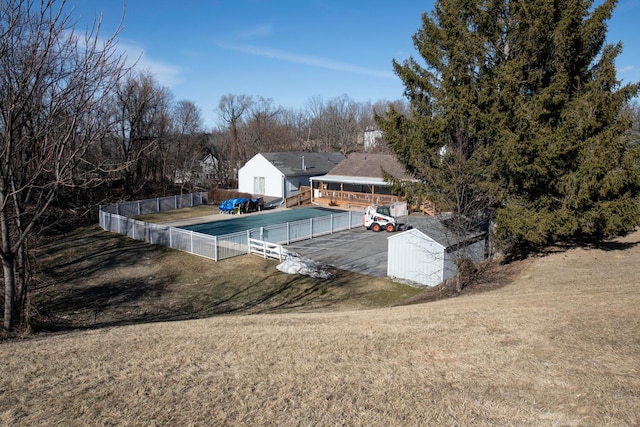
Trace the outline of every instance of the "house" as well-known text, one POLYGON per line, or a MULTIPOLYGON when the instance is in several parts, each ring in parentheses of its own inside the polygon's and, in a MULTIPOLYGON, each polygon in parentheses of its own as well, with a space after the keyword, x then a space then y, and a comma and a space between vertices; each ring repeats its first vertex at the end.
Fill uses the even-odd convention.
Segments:
POLYGON ((298 193, 301 186, 309 186, 310 178, 316 176, 325 174, 341 162, 345 157, 339 152, 322 153, 316 152, 277 152, 273 153, 258 153, 238 170, 238 191, 247 193, 277 198, 285 198, 298 193))
POLYGON ((179 184, 183 184, 190 183, 200 185, 206 185, 216 178, 218 169, 219 161, 215 154, 215 149, 207 147, 192 168, 188 169, 178 169, 174 171, 174 183, 179 184))
POLYGON ((451 219, 444 216, 431 217, 427 216, 409 216, 407 230, 388 237, 388 251, 387 274, 391 279, 406 281, 423 286, 434 286, 455 276, 458 271, 457 266, 460 259, 469 258, 476 264, 485 258, 487 239, 487 233, 481 230, 455 232, 455 227, 450 223, 451 219))
POLYGON ((199 162, 201 170, 202 175, 201 176, 205 181, 209 181, 213 180, 216 176, 218 170, 219 162, 215 156, 213 150, 209 148, 207 148, 206 152, 202 159, 199 162))
POLYGON ((320 205, 330 205, 348 209, 353 208, 362 208, 371 204, 382 205, 388 205, 398 202, 399 198, 391 194, 391 185, 383 179, 383 170, 398 179, 416 181, 405 170, 395 157, 389 154, 369 153, 351 153, 348 157, 325 175, 311 178, 312 196, 312 203, 320 205))
POLYGON ((367 128, 364 132, 363 137, 364 147, 364 151, 369 151, 374 149, 380 145, 383 137, 383 133, 379 130, 374 128, 367 128))

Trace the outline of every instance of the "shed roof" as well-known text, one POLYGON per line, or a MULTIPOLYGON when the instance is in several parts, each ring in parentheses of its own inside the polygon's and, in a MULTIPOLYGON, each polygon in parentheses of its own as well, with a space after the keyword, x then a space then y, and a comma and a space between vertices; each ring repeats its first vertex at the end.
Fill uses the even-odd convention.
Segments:
POLYGON ((286 176, 313 176, 325 174, 346 158, 339 152, 273 152, 269 153, 259 153, 286 176))
MULTIPOLYGON (((450 224, 446 221, 453 217, 446 215, 430 216, 414 215, 406 217, 405 228, 411 227, 408 231, 416 230, 432 239, 448 251, 457 249, 476 242, 483 239, 486 233, 478 228, 476 231, 472 226, 470 230, 465 230, 458 234, 455 230, 455 227, 450 224)), ((404 233, 400 233, 389 236, 389 239, 397 237, 404 233)))

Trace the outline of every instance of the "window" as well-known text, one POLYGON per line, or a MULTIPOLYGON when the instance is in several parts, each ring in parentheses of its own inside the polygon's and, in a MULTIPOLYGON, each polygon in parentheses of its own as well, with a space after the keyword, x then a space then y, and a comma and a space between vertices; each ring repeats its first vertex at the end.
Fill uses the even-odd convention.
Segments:
POLYGON ((263 177, 254 177, 254 189, 253 193, 261 195, 265 194, 265 178, 263 177))

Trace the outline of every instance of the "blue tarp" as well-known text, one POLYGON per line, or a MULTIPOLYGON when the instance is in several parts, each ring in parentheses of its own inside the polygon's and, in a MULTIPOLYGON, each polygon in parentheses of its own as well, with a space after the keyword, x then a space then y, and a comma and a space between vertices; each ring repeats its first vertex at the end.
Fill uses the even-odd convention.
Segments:
POLYGON ((235 207, 243 204, 249 201, 248 200, 247 198, 234 198, 226 200, 219 205, 219 210, 223 212, 232 212, 235 207))

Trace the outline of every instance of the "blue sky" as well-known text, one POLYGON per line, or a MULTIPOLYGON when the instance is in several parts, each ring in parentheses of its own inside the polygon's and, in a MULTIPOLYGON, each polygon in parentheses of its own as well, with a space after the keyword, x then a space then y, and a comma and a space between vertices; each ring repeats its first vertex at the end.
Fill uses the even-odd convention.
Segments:
MULTIPOLYGON (((118 38, 118 45, 131 60, 139 58, 138 67, 152 72, 160 83, 170 89, 176 100, 188 99, 200 107, 207 130, 218 124, 216 108, 221 97, 227 94, 260 96, 273 99, 274 104, 302 110, 313 96, 327 100, 345 94, 357 102, 400 99, 404 88, 391 67, 392 58, 401 61, 416 53, 411 38, 420 25, 421 14, 432 9, 434 1, 398 0, 129 0, 125 2, 118 0, 67 0, 75 6, 74 15, 80 25, 90 23, 98 13, 103 17, 103 37, 113 31, 124 12, 124 27, 118 38)), ((625 49, 617 62, 619 77, 625 82, 640 81, 640 32, 637 28, 640 16, 640 0, 621 0, 609 24, 608 39, 613 42, 622 41, 625 49)))

